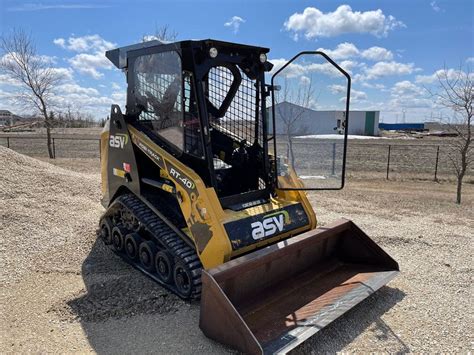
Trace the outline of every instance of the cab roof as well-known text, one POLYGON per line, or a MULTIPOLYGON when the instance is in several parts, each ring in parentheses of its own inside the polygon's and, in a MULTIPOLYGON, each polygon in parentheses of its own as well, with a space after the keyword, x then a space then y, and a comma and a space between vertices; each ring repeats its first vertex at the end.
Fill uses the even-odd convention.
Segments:
POLYGON ((222 41, 211 39, 205 39, 203 40, 186 40, 175 42, 170 42, 155 40, 139 43, 110 50, 105 53, 106 56, 117 68, 122 69, 127 67, 127 60, 129 52, 142 49, 155 47, 168 46, 179 48, 196 48, 207 49, 215 46, 219 50, 225 49, 225 50, 238 52, 239 51, 261 53, 269 53, 269 48, 236 43, 222 41))

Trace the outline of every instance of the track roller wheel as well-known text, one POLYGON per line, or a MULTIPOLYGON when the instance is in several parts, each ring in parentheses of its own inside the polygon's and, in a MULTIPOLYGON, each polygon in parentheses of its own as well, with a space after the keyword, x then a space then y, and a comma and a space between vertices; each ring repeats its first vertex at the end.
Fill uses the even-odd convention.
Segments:
POLYGON ((124 249, 124 243, 125 235, 127 234, 127 230, 122 227, 115 226, 112 230, 112 244, 114 249, 118 252, 122 252, 124 249))
POLYGON ((139 244, 140 244, 141 240, 141 238, 138 233, 131 233, 125 236, 125 252, 128 257, 133 260, 139 259, 138 258, 139 244))
POLYGON ((157 249, 153 242, 149 241, 144 241, 140 243, 139 248, 139 258, 142 266, 148 271, 153 272, 155 267, 154 261, 154 257, 157 251, 157 249))
POLYGON ((177 292, 181 297, 186 299, 190 297, 193 290, 192 275, 187 265, 183 261, 179 260, 174 266, 173 271, 173 280, 175 284, 177 292))
POLYGON ((100 236, 105 244, 109 246, 112 242, 112 232, 113 224, 109 217, 105 217, 101 220, 100 225, 100 236))
POLYGON ((158 251, 155 256, 155 270, 159 279, 166 283, 172 283, 173 279, 173 260, 169 253, 165 251, 158 251))

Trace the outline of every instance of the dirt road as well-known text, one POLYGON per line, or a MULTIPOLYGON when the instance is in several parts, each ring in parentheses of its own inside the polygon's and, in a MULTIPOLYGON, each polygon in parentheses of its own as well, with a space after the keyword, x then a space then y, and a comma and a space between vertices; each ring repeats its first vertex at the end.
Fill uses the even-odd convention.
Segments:
MULTIPOLYGON (((203 336, 198 327, 199 305, 185 303, 122 262, 95 239, 95 227, 103 210, 98 202, 100 197, 99 176, 65 169, 21 155, 0 147, 0 187, 1 283, 2 287, 0 328, 1 334, 0 352, 33 352, 162 353, 226 353, 230 351, 203 336)), ((295 350, 295 353, 318 353, 339 351, 434 352, 459 352, 472 350, 472 258, 474 186, 466 183, 464 206, 453 205, 455 185, 418 182, 352 181, 344 191, 312 194, 311 198, 322 225, 343 216, 354 220, 401 264, 402 275, 295 350)))

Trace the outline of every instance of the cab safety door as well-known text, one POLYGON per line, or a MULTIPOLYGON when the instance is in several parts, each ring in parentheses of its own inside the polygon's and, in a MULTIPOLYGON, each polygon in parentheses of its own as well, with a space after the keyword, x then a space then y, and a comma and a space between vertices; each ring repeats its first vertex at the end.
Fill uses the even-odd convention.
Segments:
POLYGON ((280 67, 277 66, 271 79, 271 86, 273 90, 271 114, 269 130, 272 135, 276 170, 276 184, 279 189, 306 190, 329 190, 340 189, 344 186, 350 89, 350 76, 324 53, 316 51, 300 53, 280 67))

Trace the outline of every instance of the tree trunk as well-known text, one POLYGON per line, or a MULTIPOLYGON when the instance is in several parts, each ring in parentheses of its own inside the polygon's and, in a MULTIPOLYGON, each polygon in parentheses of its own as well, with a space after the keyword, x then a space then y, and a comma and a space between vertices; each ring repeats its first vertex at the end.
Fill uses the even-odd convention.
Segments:
POLYGON ((290 162, 290 166, 292 170, 296 173, 294 165, 294 158, 293 145, 292 138, 290 134, 289 133, 287 137, 288 139, 288 145, 289 151, 288 158, 290 162))
POLYGON ((40 96, 41 107, 42 105, 42 110, 41 110, 43 115, 46 129, 47 141, 47 147, 50 160, 51 159, 55 159, 52 147, 51 132, 50 133, 51 123, 48 114, 47 110, 46 105, 43 99, 40 96))
POLYGON ((462 185, 463 175, 462 177, 461 175, 457 177, 457 189, 456 202, 457 204, 461 204, 462 189, 462 185))
POLYGON ((47 143, 47 147, 50 160, 51 159, 55 158, 54 155, 54 153, 52 147, 52 143, 50 129, 49 122, 47 122, 46 125, 47 143))

